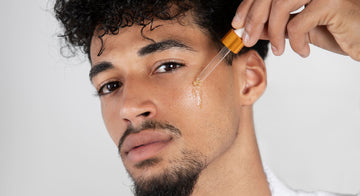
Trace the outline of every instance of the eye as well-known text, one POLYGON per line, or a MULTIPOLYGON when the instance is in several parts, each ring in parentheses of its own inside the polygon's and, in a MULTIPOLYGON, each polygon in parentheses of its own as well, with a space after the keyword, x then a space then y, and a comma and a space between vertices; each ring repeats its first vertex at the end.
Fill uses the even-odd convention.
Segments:
POLYGON ((106 95, 111 93, 122 86, 122 83, 118 81, 111 81, 113 82, 109 82, 100 87, 100 89, 98 91, 98 95, 101 96, 106 95))
POLYGON ((156 68, 155 73, 162 73, 171 72, 177 70, 179 68, 184 66, 184 64, 175 62, 167 62, 160 65, 160 66, 156 68))

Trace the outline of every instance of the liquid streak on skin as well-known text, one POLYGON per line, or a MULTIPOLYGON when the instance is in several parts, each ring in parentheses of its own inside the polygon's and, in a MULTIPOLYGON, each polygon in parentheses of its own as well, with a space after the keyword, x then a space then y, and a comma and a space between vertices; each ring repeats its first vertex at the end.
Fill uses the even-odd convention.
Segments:
POLYGON ((195 82, 194 80, 192 84, 193 86, 193 91, 192 91, 194 98, 195 96, 196 101, 196 105, 200 108, 201 108, 202 100, 201 93, 201 89, 202 81, 200 80, 195 80, 195 82))

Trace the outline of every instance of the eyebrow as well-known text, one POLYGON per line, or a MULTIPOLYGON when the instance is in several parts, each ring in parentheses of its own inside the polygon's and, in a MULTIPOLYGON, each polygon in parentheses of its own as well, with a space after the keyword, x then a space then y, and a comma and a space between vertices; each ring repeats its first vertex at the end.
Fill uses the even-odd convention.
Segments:
MULTIPOLYGON (((137 52, 138 56, 143 56, 173 48, 182 48, 191 51, 196 51, 191 47, 177 40, 165 40, 163 41, 154 43, 147 45, 143 47, 137 52)), ((91 69, 89 73, 90 82, 98 74, 107 70, 115 68, 113 64, 109 62, 104 61, 94 65, 91 69)))
POLYGON ((138 55, 140 56, 144 56, 149 54, 166 50, 173 48, 182 48, 191 51, 195 51, 193 48, 185 44, 180 41, 176 40, 165 40, 160 42, 159 42, 147 45, 148 46, 145 46, 138 51, 138 55))
POLYGON ((100 73, 110 69, 113 69, 114 67, 114 65, 112 63, 108 62, 104 61, 106 62, 101 62, 97 64, 94 65, 91 69, 89 73, 90 82, 93 78, 100 73))

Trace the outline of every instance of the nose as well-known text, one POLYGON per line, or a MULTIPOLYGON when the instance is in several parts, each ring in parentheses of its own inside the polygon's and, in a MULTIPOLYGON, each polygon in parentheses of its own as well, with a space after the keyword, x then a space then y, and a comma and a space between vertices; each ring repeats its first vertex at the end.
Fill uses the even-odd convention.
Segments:
POLYGON ((122 94, 122 98, 120 106, 120 116, 123 120, 132 125, 136 126, 140 124, 145 120, 151 119, 156 115, 157 111, 156 106, 153 99, 153 95, 150 87, 143 83, 133 81, 129 81, 124 84, 122 94))

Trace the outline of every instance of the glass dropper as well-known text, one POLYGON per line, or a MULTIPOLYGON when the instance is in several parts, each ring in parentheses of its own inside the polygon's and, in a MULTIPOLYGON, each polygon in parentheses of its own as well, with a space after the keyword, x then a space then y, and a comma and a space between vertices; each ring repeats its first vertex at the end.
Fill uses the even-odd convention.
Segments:
POLYGON ((194 82, 194 84, 198 85, 210 75, 210 74, 231 51, 235 54, 239 53, 239 51, 243 48, 244 44, 243 45, 242 37, 241 39, 244 29, 242 28, 240 29, 234 30, 232 29, 223 37, 222 42, 224 46, 218 53, 210 62, 201 72, 198 76, 194 82))

